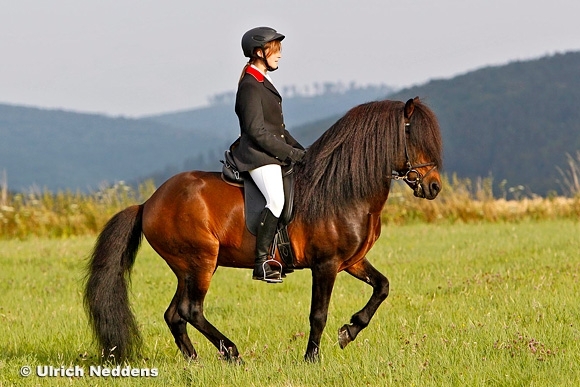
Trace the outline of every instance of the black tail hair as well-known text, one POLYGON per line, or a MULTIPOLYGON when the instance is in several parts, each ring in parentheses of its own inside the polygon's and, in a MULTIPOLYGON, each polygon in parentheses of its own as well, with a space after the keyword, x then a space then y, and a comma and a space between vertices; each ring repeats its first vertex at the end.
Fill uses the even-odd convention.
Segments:
POLYGON ((87 266, 87 273, 84 300, 90 323, 106 360, 120 361, 135 354, 140 348, 142 341, 135 318, 129 304, 128 289, 128 282, 130 278, 130 272, 135 260, 142 239, 142 206, 136 205, 127 208, 113 216, 104 227, 98 238, 87 266))

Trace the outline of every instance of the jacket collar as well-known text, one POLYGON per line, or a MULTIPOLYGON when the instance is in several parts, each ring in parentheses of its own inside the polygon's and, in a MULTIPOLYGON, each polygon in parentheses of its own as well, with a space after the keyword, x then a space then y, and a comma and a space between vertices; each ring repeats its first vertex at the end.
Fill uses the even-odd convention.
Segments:
POLYGON ((251 75, 259 82, 264 82, 265 77, 263 73, 262 73, 257 69, 250 65, 246 69, 246 73, 251 75))
POLYGON ((274 93, 281 99, 281 95, 275 87, 264 74, 254 67, 250 65, 246 69, 246 74, 249 74, 254 77, 257 81, 261 83, 268 89, 274 93))

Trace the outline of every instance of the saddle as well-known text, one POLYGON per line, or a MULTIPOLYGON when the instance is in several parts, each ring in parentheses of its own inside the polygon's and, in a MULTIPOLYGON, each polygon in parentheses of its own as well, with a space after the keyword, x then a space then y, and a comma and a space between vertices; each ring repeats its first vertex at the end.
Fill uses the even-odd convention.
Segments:
MULTIPOLYGON (((259 216, 266 204, 266 200, 254 182, 248 172, 239 172, 230 150, 226 150, 224 154, 225 160, 219 160, 223 164, 221 178, 228 184, 243 188, 244 196, 245 223, 247 228, 253 235, 257 234, 259 223, 259 216)), ((279 218, 277 234, 275 236, 273 245, 277 247, 281 257, 288 269, 294 269, 294 256, 287 229, 287 225, 292 221, 293 215, 294 180, 293 165, 282 167, 284 193, 285 197, 285 202, 282 213, 279 218)), ((286 268, 285 272, 290 272, 286 268)))

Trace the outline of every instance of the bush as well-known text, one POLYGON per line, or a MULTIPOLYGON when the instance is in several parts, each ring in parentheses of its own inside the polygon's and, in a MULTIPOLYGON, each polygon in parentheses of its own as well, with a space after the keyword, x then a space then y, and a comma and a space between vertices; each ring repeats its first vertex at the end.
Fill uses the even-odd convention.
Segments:
POLYGON ((96 234, 115 213, 130 205, 145 201, 154 191, 153 183, 149 181, 139 186, 137 190, 121 182, 109 187, 104 187, 98 191, 90 194, 69 191, 53 193, 46 191, 41 192, 33 190, 27 193, 9 193, 4 189, 0 201, 0 239, 18 238, 22 239, 31 236, 58 238, 64 238, 75 235, 96 234))
MULTIPOLYGON (((459 179, 453 175, 451 182, 444 176, 442 191, 436 199, 431 201, 414 198, 412 191, 403 183, 394 183, 382 215, 383 222, 387 223, 402 224, 412 222, 426 222, 430 223, 439 222, 516 222, 524 220, 554 219, 565 218, 580 219, 580 195, 578 194, 571 198, 563 197, 552 197, 544 198, 531 194, 526 194, 524 187, 514 187, 507 190, 502 189, 502 198, 496 199, 492 193, 492 178, 480 179, 475 185, 468 179, 459 179), (506 198, 511 195, 510 201, 506 198)), ((504 182, 500 187, 506 187, 504 182)))

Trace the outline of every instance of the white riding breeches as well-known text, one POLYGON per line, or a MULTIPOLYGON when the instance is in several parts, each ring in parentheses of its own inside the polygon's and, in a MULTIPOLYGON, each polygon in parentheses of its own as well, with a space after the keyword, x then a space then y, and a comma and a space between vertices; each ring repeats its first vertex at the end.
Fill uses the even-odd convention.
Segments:
POLYGON ((255 183, 265 198, 266 200, 266 206, 272 213, 275 217, 280 217, 283 209, 285 200, 284 195, 283 183, 281 165, 269 164, 249 171, 249 173, 255 183))

